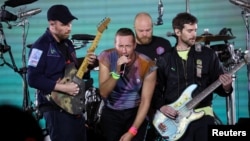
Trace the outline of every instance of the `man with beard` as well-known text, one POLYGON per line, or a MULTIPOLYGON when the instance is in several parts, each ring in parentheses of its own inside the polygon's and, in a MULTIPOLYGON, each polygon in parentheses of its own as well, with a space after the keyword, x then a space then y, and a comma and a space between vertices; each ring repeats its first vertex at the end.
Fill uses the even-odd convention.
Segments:
MULTIPOLYGON (((151 58, 151 59, 156 61, 158 56, 159 56, 162 54, 171 50, 171 45, 169 41, 167 39, 153 35, 153 22, 151 17, 149 13, 144 12, 140 12, 135 16, 134 23, 134 29, 136 36, 136 41, 137 45, 135 50, 146 55, 151 58)), ((149 124, 148 131, 146 139, 148 141, 152 141, 155 135, 155 131, 151 122, 155 111, 154 109, 150 108, 148 116, 149 124)), ((153 100, 152 100, 153 103, 155 101, 153 100)), ((154 99, 154 95, 153 98, 154 99)))
POLYGON ((165 52, 170 51, 171 47, 170 41, 164 38, 153 35, 153 22, 151 17, 148 13, 144 12, 143 12, 136 14, 134 21, 134 29, 136 36, 136 44, 137 42, 136 51, 137 51, 146 55, 152 59, 152 60, 156 60, 158 56, 164 53, 165 52))
POLYGON ((100 122, 103 131, 107 141, 144 141, 148 122, 146 118, 149 107, 150 107, 151 99, 153 95, 156 78, 156 70, 157 68, 154 61, 145 55, 141 53, 135 51, 136 46, 136 42, 134 32, 129 28, 119 28, 115 34, 114 47, 103 51, 98 57, 100 70, 99 77, 99 82, 100 94, 104 99, 104 105, 100 122))
MULTIPOLYGON (((29 86, 36 89, 38 94, 38 105, 39 111, 41 111, 46 123, 46 127, 48 131, 51 141, 86 141, 86 136, 85 119, 82 113, 73 114, 69 113, 57 105, 55 103, 51 98, 51 92, 59 92, 66 95, 72 96, 76 96, 80 92, 78 91, 84 92, 85 90, 82 85, 78 85, 77 83, 73 82, 67 82, 63 81, 64 78, 69 79, 71 77, 65 77, 67 68, 72 65, 77 68, 81 65, 77 61, 75 49, 72 43, 68 38, 71 32, 72 25, 72 21, 77 18, 71 14, 68 8, 64 5, 53 5, 48 9, 47 13, 48 27, 43 35, 39 37, 32 46, 29 57, 28 66, 28 82, 29 86)), ((89 52, 87 55, 88 64, 94 64, 96 57, 93 52, 89 52)), ((61 99, 58 93, 54 94, 57 95, 59 100, 61 99)), ((72 102, 69 99, 67 102, 68 103, 72 102)), ((73 72, 72 69, 68 72, 73 72)), ((86 84, 85 88, 88 86, 86 84)))
POLYGON ((154 94, 156 98, 153 106, 158 109, 157 113, 162 114, 165 119, 161 120, 158 125, 155 125, 157 130, 163 131, 165 137, 165 131, 172 131, 167 133, 169 140, 188 141, 208 141, 208 125, 216 125, 212 104, 213 98, 213 93, 226 97, 230 95, 233 91, 232 84, 232 76, 224 72, 223 67, 219 59, 214 50, 196 43, 196 39, 198 27, 198 21, 196 17, 188 13, 184 12, 176 15, 173 20, 172 23, 173 30, 177 37, 177 45, 171 49, 171 51, 166 53, 158 58, 157 63, 158 68, 157 71, 157 82, 154 94), (220 84, 217 88, 212 84, 217 84, 219 80, 220 84), (172 126, 174 121, 178 121, 176 125, 172 126), (213 85, 214 89, 211 89, 210 85, 213 85), (186 131, 178 131, 183 129, 186 131), (208 95, 205 98, 204 94, 208 95), (192 98, 196 100, 191 101, 192 98), (207 89, 209 86, 210 90, 207 89))

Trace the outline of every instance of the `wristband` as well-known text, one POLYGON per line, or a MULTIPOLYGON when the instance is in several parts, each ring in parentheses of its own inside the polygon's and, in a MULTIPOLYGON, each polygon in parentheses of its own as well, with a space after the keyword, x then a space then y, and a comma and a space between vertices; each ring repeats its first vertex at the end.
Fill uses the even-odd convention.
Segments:
POLYGON ((113 79, 118 80, 120 77, 120 75, 114 72, 112 72, 110 73, 113 79))
POLYGON ((137 128, 136 128, 134 126, 130 127, 131 128, 127 131, 130 133, 134 136, 137 134, 137 128))

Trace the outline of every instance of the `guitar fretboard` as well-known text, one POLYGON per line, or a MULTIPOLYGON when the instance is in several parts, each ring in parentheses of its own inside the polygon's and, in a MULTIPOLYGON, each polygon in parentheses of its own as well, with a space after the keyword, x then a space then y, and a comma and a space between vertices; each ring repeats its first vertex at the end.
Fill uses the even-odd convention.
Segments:
MULTIPOLYGON (((84 75, 84 74, 87 70, 87 68, 89 64, 86 56, 83 61, 76 74, 76 76, 80 79, 82 79, 84 75)), ((91 46, 88 50, 88 52, 94 52, 98 44, 98 43, 100 40, 102 33, 101 33, 98 31, 96 36, 91 46)))

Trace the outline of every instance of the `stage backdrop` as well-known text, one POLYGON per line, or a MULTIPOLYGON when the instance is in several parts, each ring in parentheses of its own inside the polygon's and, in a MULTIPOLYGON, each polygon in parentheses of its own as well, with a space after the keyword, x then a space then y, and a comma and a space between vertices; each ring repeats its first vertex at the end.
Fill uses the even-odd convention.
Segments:
MULTIPOLYGON (((46 15, 49 7, 54 4, 64 4, 68 6, 72 12, 78 19, 73 21, 72 34, 85 34, 96 35, 98 24, 106 17, 111 18, 111 22, 103 33, 95 52, 98 54, 103 50, 109 48, 113 48, 115 30, 121 27, 128 27, 133 28, 133 21, 136 13, 144 11, 150 13, 155 23, 157 23, 158 13, 158 6, 159 0, 70 0, 39 0, 30 4, 14 7, 6 6, 5 9, 16 15, 21 12, 27 11, 32 9, 39 8, 43 11, 18 23, 12 21, 8 23, 2 22, 4 34, 0 36, 2 45, 4 39, 10 47, 9 52, 1 53, 0 64, 0 102, 23 106, 24 102, 34 108, 35 90, 26 85, 26 73, 25 69, 28 57, 29 48, 25 46, 31 44, 42 34, 44 33, 47 26, 47 19, 46 15)), ((174 37, 167 37, 166 32, 173 32, 171 25, 172 18, 179 12, 189 12, 196 16, 199 20, 198 31, 198 35, 204 34, 204 29, 208 29, 210 33, 217 35, 222 28, 230 28, 235 38, 227 41, 236 49, 246 50, 247 21, 248 17, 244 16, 244 11, 238 6, 227 0, 162 0, 163 6, 163 25, 154 25, 154 34, 170 40, 173 46, 176 43, 174 37)), ((236 78, 234 82, 234 89, 235 103, 228 106, 236 108, 235 114, 236 119, 249 116, 248 109, 248 79, 246 65, 235 74, 236 78)), ((228 123, 226 98, 222 98, 215 95, 213 105, 215 112, 224 125, 228 123)), ((84 57, 91 42, 84 47, 76 50, 78 57, 84 57)), ((98 88, 98 71, 92 71, 91 74, 94 80, 94 86, 98 88)), ((216 45, 225 44, 225 41, 216 41, 209 44, 216 45)), ((0 5, 4 5, 4 1, 2 0, 0 5)))

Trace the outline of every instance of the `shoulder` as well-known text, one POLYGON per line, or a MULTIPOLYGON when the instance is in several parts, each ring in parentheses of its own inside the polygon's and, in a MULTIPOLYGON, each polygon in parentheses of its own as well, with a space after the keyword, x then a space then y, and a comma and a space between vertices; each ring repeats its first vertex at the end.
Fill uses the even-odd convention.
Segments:
POLYGON ((111 54, 115 52, 115 49, 114 48, 110 48, 110 49, 103 50, 100 54, 111 54))
POLYGON ((142 53, 138 52, 136 52, 136 53, 138 57, 137 56, 138 60, 138 62, 139 60, 141 64, 143 62, 151 64, 153 63, 154 65, 155 61, 146 55, 142 53))
POLYGON ((204 46, 202 46, 202 54, 212 55, 215 54, 215 51, 212 49, 208 47, 204 46))
POLYGON ((175 58, 174 56, 175 52, 174 54, 175 50, 175 47, 174 47, 169 50, 170 51, 165 52, 162 54, 157 58, 157 62, 167 62, 168 59, 168 61, 175 58))
POLYGON ((150 68, 151 70, 152 71, 156 69, 157 68, 156 65, 155 61, 150 58, 147 56, 141 53, 137 52, 136 53, 138 57, 136 58, 138 58, 137 61, 141 68, 150 68))
POLYGON ((170 41, 168 39, 158 36, 153 35, 153 37, 152 35, 153 39, 161 42, 170 43, 170 41))
POLYGON ((108 58, 109 56, 113 56, 117 54, 115 49, 114 48, 110 48, 110 49, 103 50, 98 56, 99 61, 100 60, 104 58, 108 58))
POLYGON ((197 50, 196 46, 194 46, 193 52, 196 57, 202 58, 206 60, 211 60, 209 61, 216 59, 217 57, 217 56, 216 52, 212 49, 203 45, 202 47, 201 45, 201 48, 197 50))
POLYGON ((138 57, 139 58, 146 61, 154 61, 146 55, 142 53, 136 51, 136 53, 138 57))

